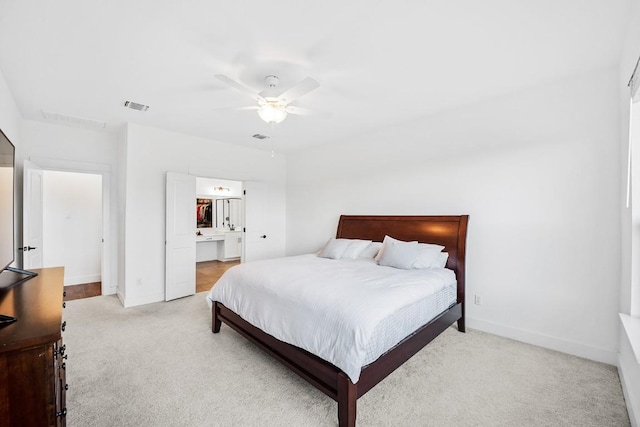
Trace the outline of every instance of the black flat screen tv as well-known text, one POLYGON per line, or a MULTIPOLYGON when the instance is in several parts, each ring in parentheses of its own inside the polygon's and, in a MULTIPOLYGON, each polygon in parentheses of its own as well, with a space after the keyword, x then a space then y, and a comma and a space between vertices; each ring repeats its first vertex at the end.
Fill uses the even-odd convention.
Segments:
POLYGON ((36 275, 35 273, 11 267, 10 266, 15 260, 15 231, 14 210, 16 189, 15 170, 15 147, 2 130, 0 130, 0 302, 2 297, 2 293, 8 289, 36 275))
POLYGON ((9 140, 4 133, 0 129, 0 271, 4 269, 14 262, 15 257, 14 244, 14 208, 15 164, 15 147, 9 140))

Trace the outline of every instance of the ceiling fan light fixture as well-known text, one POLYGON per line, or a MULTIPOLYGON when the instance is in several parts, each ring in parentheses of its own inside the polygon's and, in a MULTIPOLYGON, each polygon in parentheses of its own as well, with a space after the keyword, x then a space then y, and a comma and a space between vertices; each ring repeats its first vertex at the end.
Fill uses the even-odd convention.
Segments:
POLYGON ((257 110, 259 115, 262 120, 268 123, 279 123, 283 121, 287 117, 287 113, 285 109, 280 107, 280 106, 269 103, 263 105, 257 110))

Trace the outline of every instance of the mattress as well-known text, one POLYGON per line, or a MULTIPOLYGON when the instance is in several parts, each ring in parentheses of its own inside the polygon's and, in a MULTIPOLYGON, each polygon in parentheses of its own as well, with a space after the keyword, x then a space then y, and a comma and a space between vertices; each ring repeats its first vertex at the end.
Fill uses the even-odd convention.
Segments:
POLYGON ((250 323, 278 339, 308 351, 338 367, 348 375, 354 384, 358 381, 362 367, 373 361, 400 341, 453 304, 456 299, 456 281, 454 271, 442 268, 419 270, 404 270, 377 265, 373 260, 330 260, 310 254, 301 256, 259 261, 239 265, 227 270, 208 294, 207 301, 211 306, 213 301, 218 301, 250 323))
POLYGON ((457 293, 457 286, 453 284, 447 286, 429 297, 424 298, 393 313, 379 323, 369 340, 366 350, 366 355, 363 364, 365 366, 373 362, 408 336, 433 319, 441 313, 456 303, 457 293))

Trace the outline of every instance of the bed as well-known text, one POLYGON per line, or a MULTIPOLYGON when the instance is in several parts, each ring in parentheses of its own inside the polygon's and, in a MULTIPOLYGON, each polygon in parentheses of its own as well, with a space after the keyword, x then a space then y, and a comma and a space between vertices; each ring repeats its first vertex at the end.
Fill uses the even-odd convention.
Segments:
MULTIPOLYGON (((212 333, 218 333, 223 322, 245 337, 330 397, 338 402, 338 421, 340 427, 353 427, 356 423, 356 401, 455 322, 460 332, 465 332, 464 300, 465 282, 465 256, 468 216, 356 216, 342 215, 339 220, 336 239, 359 239, 382 242, 386 234, 402 241, 414 241, 444 246, 444 251, 449 254, 445 267, 455 273, 452 303, 398 342, 380 356, 358 368, 358 372, 353 373, 353 368, 348 369, 338 363, 330 363, 325 355, 321 354, 322 358, 305 349, 277 339, 278 333, 255 326, 260 324, 253 320, 250 322, 220 301, 212 300, 212 333)), ((322 262, 309 258, 301 258, 295 263, 317 263, 322 262)), ((327 313, 332 313, 331 307, 327 307, 327 313)), ((381 269, 391 267, 377 267, 381 269)))

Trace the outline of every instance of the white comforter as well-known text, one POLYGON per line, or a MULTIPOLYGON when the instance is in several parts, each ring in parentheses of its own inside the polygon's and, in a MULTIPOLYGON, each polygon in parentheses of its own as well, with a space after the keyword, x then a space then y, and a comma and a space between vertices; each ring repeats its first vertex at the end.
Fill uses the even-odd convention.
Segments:
POLYGON ((345 372, 355 384, 358 380, 365 357, 368 341, 377 325, 392 313, 416 301, 427 297, 456 281, 454 272, 447 269, 404 270, 377 265, 373 260, 337 260, 322 258, 311 254, 299 256, 252 262, 238 265, 226 271, 208 294, 207 299, 211 307, 213 301, 219 301, 250 323, 280 340, 304 349, 333 364, 345 372))

